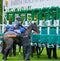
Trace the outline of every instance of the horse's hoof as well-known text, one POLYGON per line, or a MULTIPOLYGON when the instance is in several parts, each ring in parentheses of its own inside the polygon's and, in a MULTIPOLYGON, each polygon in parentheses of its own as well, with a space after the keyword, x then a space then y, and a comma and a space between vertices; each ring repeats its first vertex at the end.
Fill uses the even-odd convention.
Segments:
POLYGON ((29 61, 31 60, 26 60, 29 61))
POLYGON ((24 61, 27 61, 27 59, 26 57, 24 61))
POLYGON ((4 58, 4 61, 8 60, 6 59, 8 58, 4 58))
POLYGON ((4 61, 6 61, 5 59, 4 61))
POLYGON ((6 60, 8 59, 3 57, 2 59, 6 60))

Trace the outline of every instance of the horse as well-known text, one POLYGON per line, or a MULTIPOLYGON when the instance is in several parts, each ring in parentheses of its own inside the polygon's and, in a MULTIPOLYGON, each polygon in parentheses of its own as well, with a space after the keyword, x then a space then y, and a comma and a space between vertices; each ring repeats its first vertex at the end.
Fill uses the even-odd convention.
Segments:
MULTIPOLYGON (((13 48, 13 55, 16 56, 16 44, 18 44, 19 48, 19 55, 20 53, 21 47, 21 43, 13 43, 13 47, 10 51, 9 54, 9 56, 12 56, 12 50, 13 48)), ((12 25, 10 26, 11 25, 6 25, 4 28, 4 33, 10 30, 8 29, 12 27, 12 25)), ((2 52, 4 55, 4 53, 5 45, 3 41, 3 44, 4 46, 2 46, 2 52)), ((17 40, 17 39, 16 38, 16 40, 17 40)))
MULTIPOLYGON (((30 60, 31 49, 30 42, 30 35, 32 30, 33 30, 38 33, 40 33, 38 26, 37 27, 36 23, 31 23, 27 28, 24 33, 20 34, 20 36, 19 36, 22 42, 23 48, 23 56, 25 61, 28 60, 30 60)), ((12 31, 10 33, 9 31, 5 33, 3 37, 3 43, 4 41, 3 45, 5 45, 4 53, 3 57, 4 61, 6 61, 9 53, 8 54, 9 51, 12 47, 14 42, 20 43, 19 40, 15 40, 17 39, 17 34, 16 33, 12 31)))

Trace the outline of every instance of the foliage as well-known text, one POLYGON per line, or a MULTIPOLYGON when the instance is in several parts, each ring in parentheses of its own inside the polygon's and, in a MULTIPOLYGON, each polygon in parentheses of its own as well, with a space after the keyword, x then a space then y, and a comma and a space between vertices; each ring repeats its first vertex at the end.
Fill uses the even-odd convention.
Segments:
POLYGON ((0 0, 0 23, 2 23, 2 1, 4 0, 0 0))

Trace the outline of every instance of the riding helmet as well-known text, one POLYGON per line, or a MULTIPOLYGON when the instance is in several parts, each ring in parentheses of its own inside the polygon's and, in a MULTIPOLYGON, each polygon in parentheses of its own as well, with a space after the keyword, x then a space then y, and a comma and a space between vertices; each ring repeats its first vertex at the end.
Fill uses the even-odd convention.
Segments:
POLYGON ((16 19, 18 21, 20 21, 20 16, 17 16, 16 19))

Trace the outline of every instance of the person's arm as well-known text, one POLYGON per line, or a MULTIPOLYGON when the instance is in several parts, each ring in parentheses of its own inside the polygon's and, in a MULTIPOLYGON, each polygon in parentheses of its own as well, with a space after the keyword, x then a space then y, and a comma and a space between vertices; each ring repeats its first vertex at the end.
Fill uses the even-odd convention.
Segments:
POLYGON ((21 24, 18 25, 22 27, 25 29, 27 29, 21 24))
POLYGON ((19 26, 23 27, 22 24, 19 23, 19 26))

